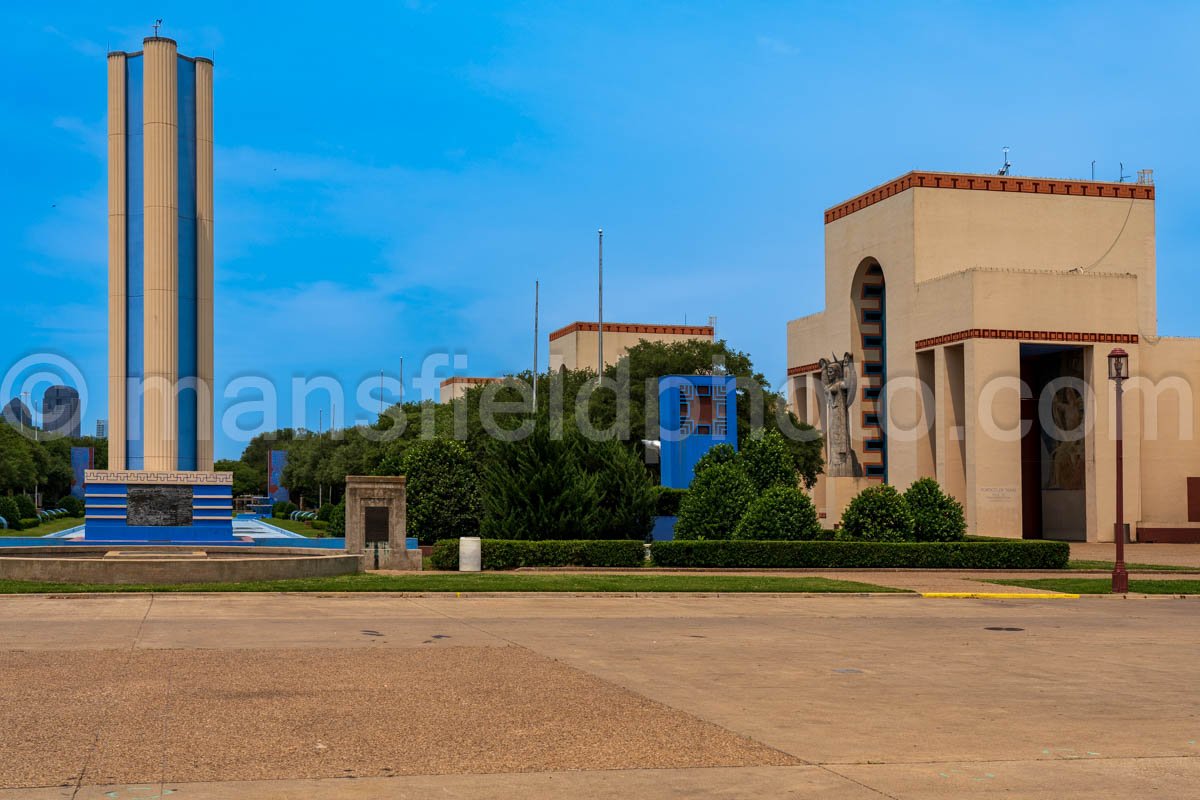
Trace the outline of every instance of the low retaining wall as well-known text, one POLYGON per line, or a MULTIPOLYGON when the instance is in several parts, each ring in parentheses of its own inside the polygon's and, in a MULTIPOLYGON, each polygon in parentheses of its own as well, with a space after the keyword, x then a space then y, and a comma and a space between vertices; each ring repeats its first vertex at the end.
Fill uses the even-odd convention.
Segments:
POLYGON ((0 550, 0 579, 60 583, 109 584, 140 584, 223 583, 327 577, 361 572, 361 557, 342 553, 315 554, 311 549, 293 548, 260 548, 237 547, 222 548, 105 546, 91 547, 77 545, 60 547, 19 547, 0 550), (104 557, 112 551, 135 554, 127 557, 104 557), (204 556, 190 555, 202 551, 204 556))

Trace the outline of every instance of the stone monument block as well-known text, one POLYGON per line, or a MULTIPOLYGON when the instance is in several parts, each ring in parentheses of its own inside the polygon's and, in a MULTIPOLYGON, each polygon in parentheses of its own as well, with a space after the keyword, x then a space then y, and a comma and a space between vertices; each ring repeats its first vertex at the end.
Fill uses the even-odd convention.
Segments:
POLYGON ((406 550, 406 480, 404 476, 346 476, 345 519, 346 553, 361 555, 364 569, 421 569, 421 554, 419 550, 406 550))

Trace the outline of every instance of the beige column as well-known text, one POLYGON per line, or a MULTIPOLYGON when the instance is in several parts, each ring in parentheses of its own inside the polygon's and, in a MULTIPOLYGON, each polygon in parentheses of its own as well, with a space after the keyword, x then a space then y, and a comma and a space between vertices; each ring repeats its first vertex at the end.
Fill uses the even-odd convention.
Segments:
POLYGON ((213 146, 212 61, 198 57, 195 64, 196 132, 196 173, 197 277, 197 470, 213 470, 214 446, 213 408, 214 402, 213 347, 213 299, 214 267, 213 218, 213 146))
POLYGON ((147 38, 144 43, 144 194, 145 234, 144 257, 145 279, 144 341, 146 386, 144 396, 145 470, 173 470, 177 468, 177 410, 176 387, 178 364, 178 206, 177 53, 175 42, 162 38, 147 38))
POLYGON ((108 313, 109 317, 108 362, 108 469, 123 470, 126 465, 126 350, 127 320, 126 248, 127 240, 126 177, 127 132, 126 125, 126 53, 109 53, 108 58, 108 246, 108 313))

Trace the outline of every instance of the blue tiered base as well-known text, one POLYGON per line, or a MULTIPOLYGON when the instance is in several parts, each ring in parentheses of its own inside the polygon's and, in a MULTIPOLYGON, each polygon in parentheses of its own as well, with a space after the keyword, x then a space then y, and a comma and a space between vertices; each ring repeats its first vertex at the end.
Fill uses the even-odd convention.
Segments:
POLYGON ((85 474, 86 512, 84 542, 160 544, 235 544, 232 520, 232 473, 87 470, 85 474))

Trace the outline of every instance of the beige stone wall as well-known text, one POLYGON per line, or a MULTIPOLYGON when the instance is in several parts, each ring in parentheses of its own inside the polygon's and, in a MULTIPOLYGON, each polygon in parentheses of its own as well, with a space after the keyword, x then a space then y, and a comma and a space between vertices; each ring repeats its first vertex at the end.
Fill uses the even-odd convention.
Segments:
POLYGON ((1200 410, 1197 406, 1200 395, 1200 340, 1164 337, 1140 346, 1141 362, 1126 389, 1125 427, 1139 440, 1142 454, 1141 509, 1140 521, 1179 523, 1187 520, 1187 477, 1200 477, 1200 443, 1196 440, 1200 427, 1200 410))
POLYGON ((903 193, 912 196, 916 281, 920 282, 972 267, 1062 272, 1082 267, 1089 271, 1132 273, 1138 277, 1139 296, 1138 303, 1141 333, 1153 334, 1156 330, 1155 287, 1155 233, 1154 200, 923 188, 916 188, 903 193))
POLYGON ((446 403, 464 397, 471 388, 482 385, 501 382, 500 378, 484 378, 456 377, 442 382, 439 387, 439 402, 446 403))
MULTIPOLYGON (((549 342, 549 364, 552 371, 564 366, 570 370, 588 369, 597 372, 599 339, 596 331, 572 331, 549 342)), ((605 367, 613 365, 631 348, 643 340, 668 343, 698 339, 711 342, 714 336, 708 335, 638 332, 624 332, 609 328, 606 322, 603 338, 605 367)))

